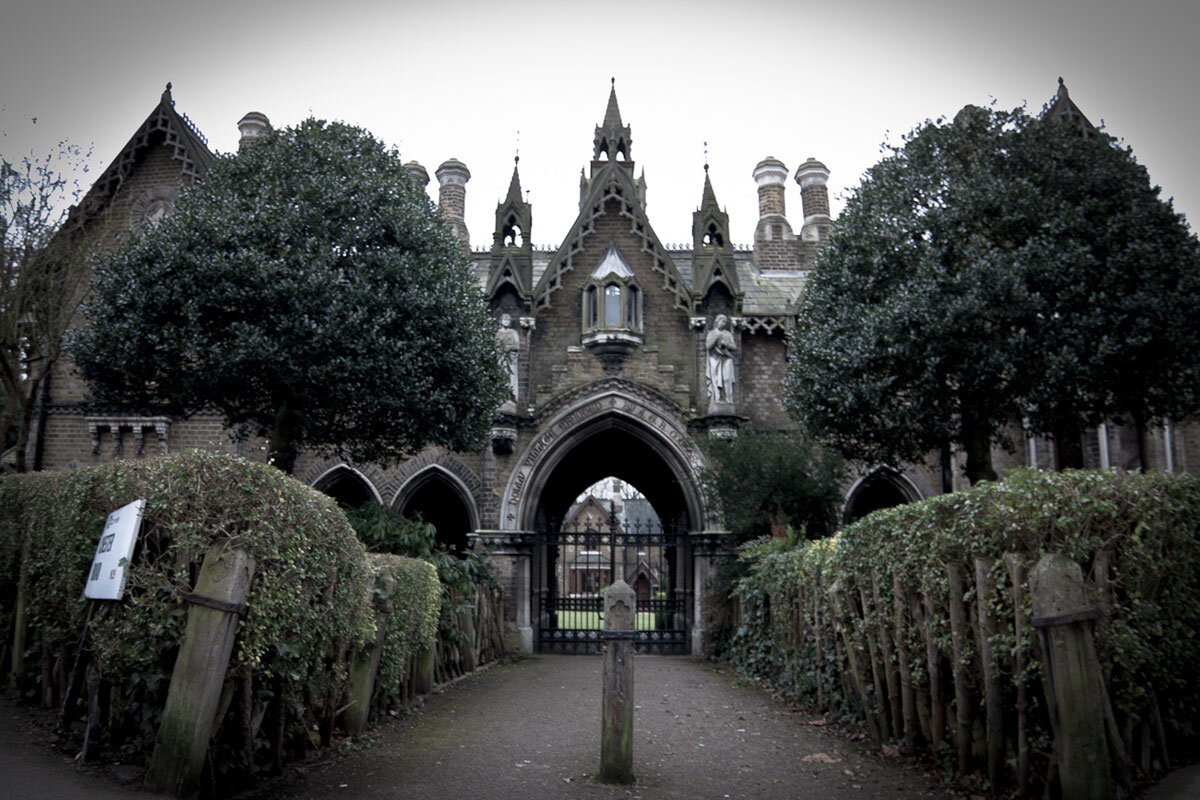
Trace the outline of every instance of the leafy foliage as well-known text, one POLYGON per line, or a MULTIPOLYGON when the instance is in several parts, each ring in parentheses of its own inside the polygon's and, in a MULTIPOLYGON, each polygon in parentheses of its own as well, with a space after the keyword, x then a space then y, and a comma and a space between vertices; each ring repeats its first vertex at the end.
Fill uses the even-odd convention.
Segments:
POLYGON ((1101 132, 1087 137, 1055 119, 967 106, 952 121, 926 122, 870 169, 835 224, 800 303, 786 387, 789 410, 855 460, 890 463, 919 461, 929 452, 956 442, 966 450, 969 479, 994 478, 989 450, 1010 423, 1025 418, 1035 432, 1057 434, 1131 415, 1138 422, 1191 417, 1200 411, 1200 371, 1193 356, 1200 345, 1200 254, 1196 240, 1129 151, 1101 132))
POLYGON ((391 607, 385 639, 375 680, 376 691, 384 696, 384 704, 388 707, 398 705, 400 685, 406 677, 404 673, 411 659, 423 648, 432 646, 438 634, 438 624, 442 607, 443 588, 438 579, 436 570, 429 561, 390 554, 373 553, 368 556, 377 573, 388 573, 394 581, 391 593, 386 597, 378 597, 379 589, 375 589, 377 599, 390 603, 391 607))
MULTIPOLYGON (((334 501, 269 467, 226 456, 191 451, 151 461, 127 461, 65 473, 0 477, 0 613, 9 620, 19 586, 27 600, 28 646, 42 648, 63 665, 70 665, 87 606, 81 594, 106 514, 140 497, 147 500, 138 547, 128 573, 127 596, 121 603, 104 602, 90 624, 92 654, 100 673, 113 681, 114 729, 134 751, 150 754, 164 704, 172 666, 183 635, 188 609, 179 593, 191 590, 206 553, 214 545, 245 549, 257 563, 247 602, 248 613, 239 624, 227 681, 255 686, 254 707, 241 709, 248 719, 271 704, 283 718, 287 741, 306 741, 312 724, 331 715, 347 685, 346 655, 362 645, 375 629, 368 596, 373 577, 362 546, 334 501)), ((222 770, 240 757, 238 725, 222 727, 214 759, 222 770)), ((40 674, 33 659, 26 659, 28 673, 19 677, 22 686, 35 685, 40 674)), ((262 749, 269 749, 267 729, 257 733, 262 749)))
MULTIPOLYGON (((1189 475, 1072 471, 1058 473, 1018 470, 1001 483, 984 482, 969 490, 875 512, 847 527, 835 537, 776 553, 755 547, 742 556, 734 597, 741 605, 741 624, 721 654, 747 673, 814 707, 821 696, 826 707, 862 718, 863 706, 845 687, 853 686, 845 653, 851 642, 861 653, 878 652, 880 625, 893 625, 899 600, 916 692, 929 692, 924 624, 928 626, 944 670, 961 670, 972 698, 982 698, 982 666, 975 636, 967 635, 961 662, 951 658, 948 564, 958 564, 966 576, 975 575, 975 558, 996 559, 991 575, 994 590, 985 599, 991 617, 1000 623, 991 643, 994 665, 1001 676, 1004 707, 1011 707, 1018 682, 1030 689, 1031 741, 1048 741, 1050 725, 1040 687, 1041 657, 1034 631, 1027 623, 1022 640, 1014 634, 1014 609, 1004 555, 1013 552, 1029 568, 1045 553, 1061 553, 1081 564, 1091 603, 1102 610, 1095 627, 1095 643, 1120 728, 1132 732, 1134 723, 1160 714, 1175 750, 1197 745, 1193 721, 1200 712, 1200 615, 1194 599, 1200 591, 1200 481, 1189 475), (930 596, 936 609, 926 623, 912 618, 905 598, 894 595, 894 575, 917 597, 930 596), (846 610, 837 626, 829 592, 838 587, 846 610), (1027 661, 1024 673, 1014 674, 1014 658, 1019 649, 1027 661), (1103 559, 1109 564, 1106 588, 1099 579, 1103 559)), ((868 684, 869 706, 885 715, 888 698, 877 696, 868 684)), ((978 600, 974 591, 967 591, 965 617, 971 622, 978 600)), ((1028 621, 1028 586, 1022 587, 1028 621)), ((1005 718, 1010 740, 1014 720, 1005 718)))
POLYGON ((438 632, 442 641, 459 646, 460 632, 456 623, 457 615, 473 609, 477 585, 496 585, 495 579, 489 563, 476 550, 469 550, 460 558, 437 543, 435 527, 418 519, 410 519, 378 503, 367 503, 359 508, 348 511, 347 516, 359 537, 371 552, 403 555, 429 562, 434 565, 441 588, 438 632))
POLYGON ((790 525, 809 538, 821 538, 832 534, 837 526, 837 516, 842 497, 840 487, 844 477, 844 468, 840 457, 819 447, 802 432, 763 432, 744 427, 735 438, 706 440, 704 444, 707 463, 700 475, 705 494, 720 507, 725 523, 739 541, 772 534, 771 525, 790 525))
POLYGON ((73 356, 99 399, 187 414, 208 406, 222 410, 227 425, 270 437, 272 460, 288 469, 298 446, 335 451, 352 460, 385 464, 398 460, 429 443, 470 451, 484 439, 492 410, 502 401, 505 383, 495 356, 494 326, 460 245, 423 192, 413 184, 396 153, 359 128, 309 119, 295 127, 272 132, 235 154, 218 157, 202 182, 184 191, 173 214, 105 259, 96 270, 94 296, 85 309, 89 323, 74 339, 73 356))

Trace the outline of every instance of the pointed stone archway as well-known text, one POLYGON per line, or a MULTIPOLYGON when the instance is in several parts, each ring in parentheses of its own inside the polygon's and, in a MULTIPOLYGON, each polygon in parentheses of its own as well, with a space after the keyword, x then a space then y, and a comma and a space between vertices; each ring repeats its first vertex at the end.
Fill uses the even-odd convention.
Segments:
POLYGON ((456 474, 440 464, 434 463, 423 468, 403 483, 397 492, 391 506, 394 510, 409 517, 418 517, 436 528, 438 542, 460 556, 468 550, 468 535, 479 527, 479 513, 470 489, 456 474))
POLYGON ((891 467, 883 466, 875 469, 857 480, 847 494, 842 516, 844 524, 848 524, 861 518, 874 511, 918 501, 929 495, 930 491, 923 493, 912 479, 898 470, 891 467))
POLYGON ((553 413, 518 457, 500 501, 500 520, 507 537, 525 541, 525 562, 519 565, 523 597, 517 597, 516 619, 524 648, 533 649, 545 620, 538 620, 539 598, 534 594, 546 591, 555 557, 545 552, 545 533, 561 523, 574 499, 593 482, 610 474, 636 486, 645 495, 666 527, 681 531, 680 546, 672 557, 685 612, 689 650, 699 652, 702 635, 700 605, 714 540, 696 475, 704 460, 688 433, 682 414, 662 397, 627 382, 610 380, 577 394, 553 413))

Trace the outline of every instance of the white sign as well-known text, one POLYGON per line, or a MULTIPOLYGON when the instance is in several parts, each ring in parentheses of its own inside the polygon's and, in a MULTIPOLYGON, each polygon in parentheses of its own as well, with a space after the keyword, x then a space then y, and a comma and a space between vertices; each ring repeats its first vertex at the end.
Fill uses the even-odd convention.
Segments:
POLYGON ((90 569, 85 587, 85 597, 91 599, 118 600, 122 598, 125 586, 126 571, 133 553, 140 527, 146 500, 139 499, 113 512, 108 516, 90 569))

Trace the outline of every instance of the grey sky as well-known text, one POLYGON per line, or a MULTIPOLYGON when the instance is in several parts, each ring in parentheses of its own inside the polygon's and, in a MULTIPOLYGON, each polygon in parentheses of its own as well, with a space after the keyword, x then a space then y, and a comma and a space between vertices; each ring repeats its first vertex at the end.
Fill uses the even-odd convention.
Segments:
MULTIPOLYGON (((735 242, 749 243, 758 212, 751 168, 767 154, 781 158, 792 170, 810 155, 828 164, 833 200, 878 159, 881 140, 897 138, 927 118, 953 114, 965 103, 1042 108, 1063 75, 1074 99, 1091 119, 1125 140, 1179 210, 1193 217, 1200 207, 1200 169, 1192 139, 1200 121, 1199 3, 1158 0, 1124 4, 1109 2, 843 2, 567 2, 226 2, 20 0, 0 11, 0 149, 9 157, 32 146, 44 151, 61 137, 93 146, 96 169, 107 164, 154 105, 166 81, 173 81, 177 108, 192 118, 219 152, 236 148, 236 121, 248 110, 263 111, 277 125, 293 124, 309 114, 361 125, 432 171, 451 155, 467 163, 473 177, 467 188, 467 220, 474 245, 490 244, 495 203, 506 192, 519 130, 521 176, 534 207, 533 242, 544 245, 562 240, 577 211, 579 170, 590 160, 593 128, 601 119, 613 75, 625 123, 632 126, 634 161, 646 171, 650 220, 663 243, 690 241, 691 214, 700 200, 705 139, 717 198, 729 209, 735 242)), ((793 226, 801 221, 798 186, 789 184, 787 202, 793 226)))

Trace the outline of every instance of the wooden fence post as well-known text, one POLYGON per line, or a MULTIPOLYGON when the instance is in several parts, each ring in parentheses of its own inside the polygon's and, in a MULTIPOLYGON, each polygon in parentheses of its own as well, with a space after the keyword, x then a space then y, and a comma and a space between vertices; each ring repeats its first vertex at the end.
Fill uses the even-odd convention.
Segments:
POLYGON ((350 677, 350 706, 344 715, 346 731, 352 736, 358 736, 365 730, 369 716, 371 701, 374 691, 376 675, 384 646, 390 616, 393 610, 391 598, 396 582, 390 570, 386 568, 377 575, 373 595, 373 605, 377 622, 374 640, 361 652, 355 656, 350 677))
POLYGON ((435 684, 435 668, 438 642, 436 641, 421 649, 417 656, 415 666, 414 689, 417 694, 430 694, 435 684))
POLYGON ((600 780, 606 783, 628 784, 634 782, 632 749, 634 714, 634 693, 633 646, 636 635, 635 624, 636 593, 624 580, 618 580, 604 592, 605 619, 602 636, 605 640, 603 672, 602 724, 600 780))
POLYGON ((239 620, 255 567, 255 561, 243 550, 228 551, 220 543, 209 550, 201 568, 194 593, 184 597, 191 604, 184 638, 174 667, 163 716, 145 781, 149 788, 185 797, 196 794, 215 722, 215 717, 239 620))
POLYGON ((996 620, 989 606, 995 592, 991 574, 996 560, 989 558, 976 558, 976 596, 978 607, 979 652, 983 671, 987 736, 988 780, 992 787, 998 787, 1004 759, 1005 735, 1001 705, 1001 694, 999 681, 993 661, 992 639, 996 634, 996 620))
POLYGON ((867 673, 866 666, 862 664, 861 655, 855 641, 851 623, 843 601, 845 593, 839 581, 835 581, 828 591, 835 620, 840 623, 843 642, 850 665, 853 681, 872 740, 877 747, 883 743, 883 734, 879 717, 872 705, 867 689, 867 673))
POLYGON ((955 744, 957 759, 958 777, 962 777, 969 771, 972 745, 971 738, 972 722, 971 703, 967 687, 963 658, 967 625, 964 604, 964 580, 962 567, 957 561, 951 561, 947 566, 949 589, 949 612, 953 661, 952 678, 955 700, 955 744))
POLYGON ((1030 571, 1029 581, 1034 611, 1033 626, 1038 629, 1048 692, 1047 698, 1054 730, 1056 755, 1063 797, 1110 798, 1114 797, 1103 711, 1097 702, 1096 689, 1103 685, 1100 667, 1090 635, 1090 627, 1096 615, 1095 609, 1088 605, 1080 565, 1071 559, 1054 553, 1045 555, 1030 571))

